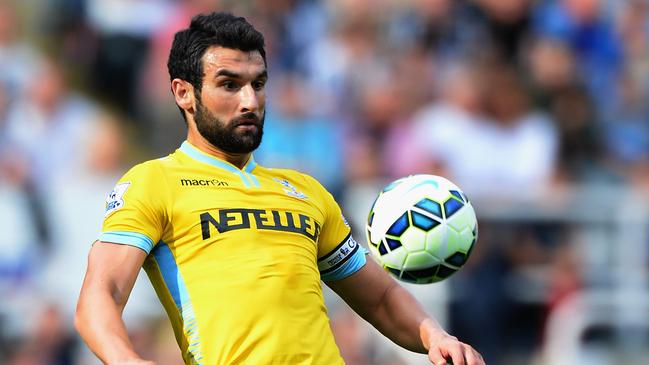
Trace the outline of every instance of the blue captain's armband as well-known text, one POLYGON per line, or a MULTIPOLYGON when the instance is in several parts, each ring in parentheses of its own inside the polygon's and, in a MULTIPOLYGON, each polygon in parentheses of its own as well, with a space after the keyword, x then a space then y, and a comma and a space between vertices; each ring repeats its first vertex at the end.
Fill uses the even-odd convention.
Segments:
POLYGON ((359 270, 365 265, 366 261, 365 256, 367 252, 364 248, 360 247, 350 234, 330 253, 319 260, 318 261, 318 267, 323 281, 334 281, 343 279, 351 275, 359 270))
POLYGON ((133 246, 144 250, 147 254, 151 252, 152 248, 154 247, 154 243, 152 239, 145 235, 140 233, 130 232, 106 232, 99 235, 98 241, 101 241, 111 243, 121 244, 133 246))

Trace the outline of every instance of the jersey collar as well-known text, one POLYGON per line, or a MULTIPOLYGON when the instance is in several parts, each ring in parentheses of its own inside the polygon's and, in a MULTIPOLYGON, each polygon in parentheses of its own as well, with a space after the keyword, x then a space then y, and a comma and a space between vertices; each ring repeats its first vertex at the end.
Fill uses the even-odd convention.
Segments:
POLYGON ((242 180, 247 187, 260 186, 257 178, 251 173, 257 165, 251 153, 249 159, 242 169, 239 168, 228 162, 208 154, 200 150, 189 142, 185 140, 180 146, 179 150, 195 160, 230 172, 240 176, 242 180))

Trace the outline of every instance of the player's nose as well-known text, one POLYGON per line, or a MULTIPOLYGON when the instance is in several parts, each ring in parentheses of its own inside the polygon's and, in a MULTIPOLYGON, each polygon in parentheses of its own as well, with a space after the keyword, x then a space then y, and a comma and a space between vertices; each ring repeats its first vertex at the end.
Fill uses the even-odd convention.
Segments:
POLYGON ((255 112, 259 110, 260 104, 259 97, 252 86, 253 85, 247 85, 240 89, 240 112, 255 112))

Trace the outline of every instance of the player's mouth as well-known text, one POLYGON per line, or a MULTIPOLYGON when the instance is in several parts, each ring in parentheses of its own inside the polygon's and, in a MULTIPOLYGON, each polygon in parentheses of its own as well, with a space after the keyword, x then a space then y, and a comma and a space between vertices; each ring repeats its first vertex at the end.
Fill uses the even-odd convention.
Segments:
POLYGON ((235 129, 236 129, 243 132, 255 132, 259 130, 259 126, 255 124, 241 124, 235 127, 235 129))
POLYGON ((256 115, 252 114, 248 114, 235 120, 235 128, 239 129, 248 130, 259 129, 261 128, 261 124, 259 119, 256 115))

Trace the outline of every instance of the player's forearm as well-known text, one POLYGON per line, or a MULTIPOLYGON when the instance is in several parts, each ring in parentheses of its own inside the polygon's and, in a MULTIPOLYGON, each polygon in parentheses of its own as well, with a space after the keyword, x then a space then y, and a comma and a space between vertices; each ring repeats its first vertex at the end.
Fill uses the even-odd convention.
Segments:
POLYGON ((369 259, 364 267, 352 275, 342 280, 330 282, 327 284, 350 305, 355 311, 387 337, 404 348, 417 352, 425 353, 430 341, 424 342, 424 338, 434 340, 448 336, 435 321, 428 316, 414 297, 393 279, 378 265, 369 259), (359 290, 362 285, 363 290, 359 290))
POLYGON ((394 283, 386 292, 375 312, 375 321, 374 325, 386 336, 399 345, 409 350, 421 353, 426 353, 427 349, 424 344, 427 344, 431 338, 442 335, 446 333, 436 321, 428 316, 418 302, 411 294, 398 284, 394 283))
POLYGON ((121 308, 110 294, 106 292, 96 290, 82 292, 77 308, 75 319, 75 325, 79 333, 90 349, 106 364, 121 364, 141 360, 135 352, 128 336, 127 330, 121 317, 121 308))

